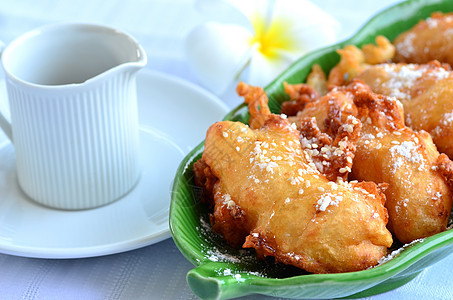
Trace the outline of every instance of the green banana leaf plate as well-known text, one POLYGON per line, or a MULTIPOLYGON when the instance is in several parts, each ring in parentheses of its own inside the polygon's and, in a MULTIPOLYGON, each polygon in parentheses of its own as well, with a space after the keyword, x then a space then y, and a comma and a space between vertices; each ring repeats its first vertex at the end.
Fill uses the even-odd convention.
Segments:
MULTIPOLYGON (((212 232, 209 223, 209 213, 200 201, 202 190, 194 185, 192 167, 193 163, 200 158, 203 150, 203 142, 180 163, 173 185, 169 220, 172 236, 177 246, 185 257, 197 267, 187 273, 188 284, 194 293, 202 299, 225 299, 254 294, 258 294, 279 297, 306 299, 357 298, 378 294, 394 289, 410 281, 427 267, 437 262, 453 252, 453 230, 449 230, 401 248, 396 247, 392 258, 376 267, 357 272, 334 274, 310 274, 293 267, 257 260, 253 250, 235 249, 231 248, 217 235, 212 232)), ((398 4, 383 11, 374 17, 350 39, 334 45, 311 53, 301 58, 277 78, 265 89, 269 97, 269 106, 273 112, 279 112, 281 103, 288 99, 281 86, 284 81, 291 83, 303 82, 314 63, 320 64, 325 71, 329 71, 338 61, 339 57, 335 50, 349 44, 360 45, 372 43, 377 35, 383 35, 392 40, 400 33, 409 29, 421 19, 429 17, 432 12, 439 11, 448 12, 453 11, 453 0, 413 0, 398 4)), ((247 123, 249 115, 246 105, 240 105, 226 116, 224 120, 232 120, 247 123)))

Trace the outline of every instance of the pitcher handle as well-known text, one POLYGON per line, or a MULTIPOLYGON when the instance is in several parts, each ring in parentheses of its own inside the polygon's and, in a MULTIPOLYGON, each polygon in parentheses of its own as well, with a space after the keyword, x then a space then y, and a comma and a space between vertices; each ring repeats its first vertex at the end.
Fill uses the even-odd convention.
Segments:
MULTIPOLYGON (((13 141, 12 134, 12 127, 10 121, 5 117, 5 113, 4 112, 0 110, 0 127, 6 135, 10 140, 11 142, 13 141)), ((6 44, 0 40, 0 58, 2 54, 6 46, 6 44)))

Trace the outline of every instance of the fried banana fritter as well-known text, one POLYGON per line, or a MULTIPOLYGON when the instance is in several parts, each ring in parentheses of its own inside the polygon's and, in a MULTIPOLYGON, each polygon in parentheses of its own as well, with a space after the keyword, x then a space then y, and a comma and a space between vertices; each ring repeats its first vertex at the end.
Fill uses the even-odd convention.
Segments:
POLYGON ((452 195, 448 180, 448 173, 452 170, 447 167, 451 162, 445 155, 440 155, 428 134, 424 132, 415 132, 404 125, 404 114, 402 105, 396 99, 375 94, 368 86, 359 81, 355 81, 346 87, 339 87, 334 89, 328 94, 313 102, 302 111, 297 114, 297 118, 315 117, 319 126, 326 132, 332 134, 331 128, 343 124, 348 117, 352 115, 361 120, 362 126, 360 136, 356 142, 357 149, 354 154, 351 177, 358 180, 366 180, 388 184, 388 188, 385 192, 387 198, 386 205, 389 212, 389 228, 401 242, 409 242, 416 239, 426 237, 445 230, 452 205, 452 195))
POLYGON ((431 136, 439 151, 446 154, 453 159, 453 101, 451 100, 453 96, 453 72, 451 72, 449 66, 443 65, 437 62, 423 65, 409 64, 383 64, 369 67, 360 74, 357 78, 362 80, 371 87, 374 92, 385 95, 394 97, 401 101, 404 107, 405 119, 406 124, 414 130, 423 130, 428 132, 431 136))
POLYGON ((430 18, 421 21, 411 29, 399 35, 393 42, 396 49, 395 62, 425 64, 433 60, 437 60, 441 62, 453 65, 453 13, 444 14, 439 12, 432 14, 430 18))
MULTIPOLYGON (((255 101, 259 101, 261 109, 252 114, 252 119, 259 123, 262 119, 258 111, 263 111, 266 115, 264 123, 260 128, 253 129, 241 123, 225 121, 216 123, 210 127, 206 135, 205 148, 201 159, 195 164, 194 169, 198 184, 211 189, 213 210, 211 220, 214 230, 221 234, 227 242, 235 246, 251 247, 255 249, 259 257, 272 256, 278 262, 293 265, 314 273, 330 273, 362 270, 375 265, 392 244, 391 233, 386 229, 387 212, 384 206, 385 198, 378 186, 372 182, 348 183, 341 180, 331 182, 316 167, 309 153, 301 147, 301 133, 284 116, 269 114, 261 108, 266 102, 262 89, 246 86, 241 86, 237 89, 242 92, 251 107, 256 107, 255 101)), ((343 132, 337 143, 348 134, 343 132)), ((322 148, 313 142, 312 148, 322 148)), ((319 137, 315 134, 306 138, 319 137)))
POLYGON ((449 159, 443 154, 439 154, 429 134, 423 131, 416 132, 405 126, 401 117, 400 107, 393 99, 380 95, 362 92, 356 95, 355 103, 359 109, 359 115, 367 120, 362 131, 362 138, 357 141, 357 149, 351 175, 358 180, 371 180, 375 182, 388 182, 388 188, 385 192, 387 199, 386 205, 389 215, 389 222, 388 227, 402 243, 408 243, 414 240, 427 237, 446 230, 452 206, 453 196, 451 189, 445 176, 445 171, 440 171, 441 161, 449 159))

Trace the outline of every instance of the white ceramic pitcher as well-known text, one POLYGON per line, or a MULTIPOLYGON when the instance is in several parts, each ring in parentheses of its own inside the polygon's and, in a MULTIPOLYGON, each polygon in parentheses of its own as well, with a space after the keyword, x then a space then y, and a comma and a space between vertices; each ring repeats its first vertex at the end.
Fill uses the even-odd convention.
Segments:
POLYGON ((2 49, 1 60, 5 73, 11 120, 0 114, 0 126, 13 143, 15 150, 18 181, 23 191, 32 199, 46 206, 65 209, 84 209, 104 205, 122 197, 134 187, 140 177, 138 123, 135 78, 135 73, 146 64, 147 58, 144 49, 130 36, 117 30, 99 25, 64 23, 44 26, 21 36, 2 49))

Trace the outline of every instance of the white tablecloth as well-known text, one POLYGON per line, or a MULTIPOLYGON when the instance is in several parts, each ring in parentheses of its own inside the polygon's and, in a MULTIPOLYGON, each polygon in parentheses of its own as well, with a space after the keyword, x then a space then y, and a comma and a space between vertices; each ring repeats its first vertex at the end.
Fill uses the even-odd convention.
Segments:
MULTIPOLYGON (((136 250, 103 257, 65 260, 51 260, 26 258, 0 254, 0 299, 197 299, 186 284, 185 275, 193 267, 180 253, 171 239, 162 242, 136 250)), ((0 5, 0 39, 7 43, 20 34, 37 26, 56 21, 94 22, 114 26, 130 33, 136 37, 148 53, 149 59, 148 68, 177 76, 199 84, 187 63, 182 49, 184 37, 194 26, 204 20, 193 8, 193 0, 85 0, 81 1, 53 0, 1 0, 0 5)), ((452 299, 453 283, 452 271, 453 265, 453 255, 422 272, 418 277, 404 286, 381 295, 366 298, 371 300, 392 299, 404 300, 421 299, 452 299)), ((315 2, 336 17, 342 24, 339 41, 353 34, 372 14, 397 1, 393 0, 369 1, 359 1, 345 0, 341 1, 323 0, 315 2)), ((231 109, 239 103, 240 99, 226 95, 223 99, 231 109)))

